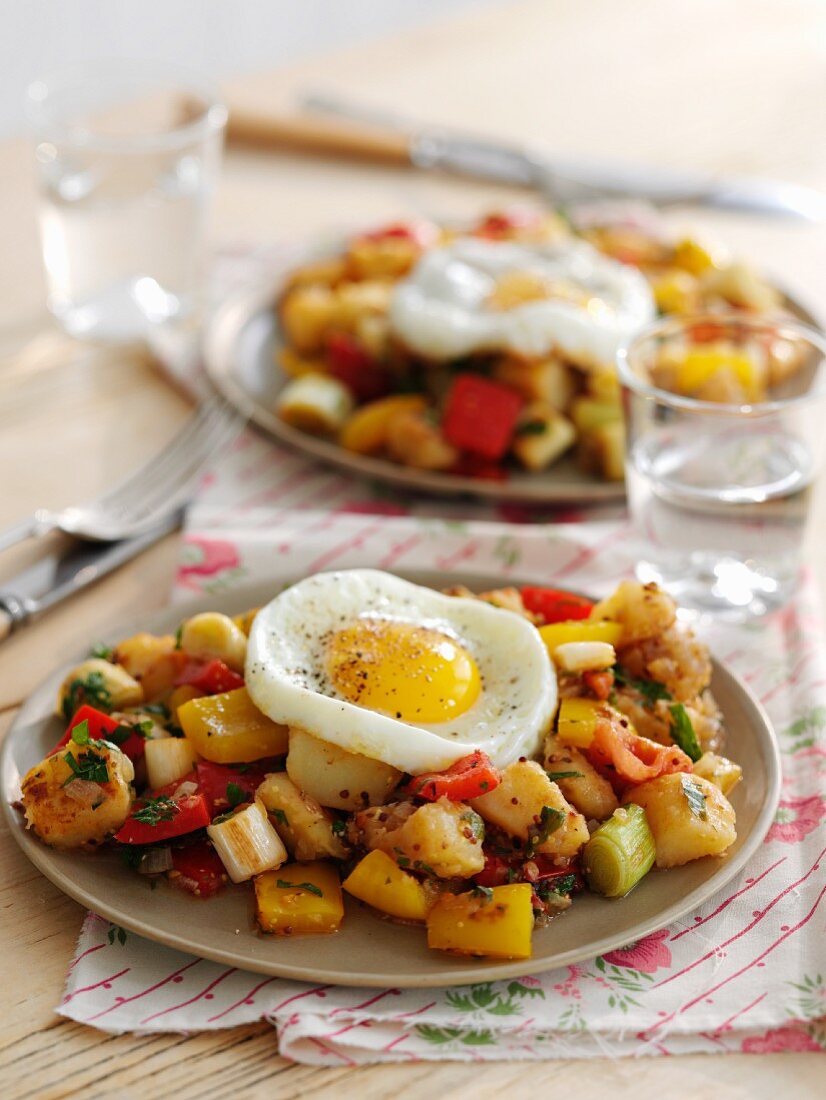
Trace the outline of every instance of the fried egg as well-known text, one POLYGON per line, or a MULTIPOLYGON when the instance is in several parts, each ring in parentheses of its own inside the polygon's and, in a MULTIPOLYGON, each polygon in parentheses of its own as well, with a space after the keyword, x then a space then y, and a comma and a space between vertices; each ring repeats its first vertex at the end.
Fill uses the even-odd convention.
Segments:
POLYGON ((638 270, 606 257, 583 240, 531 245, 464 237, 445 247, 426 251, 410 274, 396 285, 389 310, 390 331, 411 351, 431 360, 445 361, 481 352, 500 351, 535 358, 557 350, 585 368, 612 366, 620 346, 655 317, 655 306, 649 284, 638 270), (545 290, 502 309, 501 282, 516 274, 545 290))
POLYGON ((445 768, 475 749, 484 750, 498 767, 537 752, 558 703, 556 675, 538 631, 521 616, 472 599, 450 597, 377 570, 356 569, 313 575, 287 589, 257 613, 249 638, 245 673, 247 689, 257 707, 275 722, 301 727, 321 739, 416 775, 445 768))

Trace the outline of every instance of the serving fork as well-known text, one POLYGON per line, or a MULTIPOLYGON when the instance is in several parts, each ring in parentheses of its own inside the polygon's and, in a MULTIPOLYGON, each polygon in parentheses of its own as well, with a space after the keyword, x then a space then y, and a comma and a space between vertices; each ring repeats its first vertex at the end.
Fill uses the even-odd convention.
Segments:
POLYGON ((223 398, 212 396, 205 400, 180 431, 160 453, 118 485, 97 499, 55 511, 40 509, 0 532, 0 552, 26 539, 57 530, 81 539, 108 542, 131 538, 150 530, 185 503, 206 466, 240 431, 246 421, 223 398))

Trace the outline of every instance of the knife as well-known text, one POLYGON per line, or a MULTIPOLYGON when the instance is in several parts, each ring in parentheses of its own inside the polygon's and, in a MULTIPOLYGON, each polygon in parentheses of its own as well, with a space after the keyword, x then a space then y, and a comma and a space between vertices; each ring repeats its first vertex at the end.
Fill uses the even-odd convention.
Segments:
MULTIPOLYGON (((386 140, 404 138, 407 163, 422 169, 437 169, 508 184, 536 188, 554 205, 610 198, 643 199, 659 206, 680 204, 706 206, 748 213, 795 217, 814 222, 826 219, 826 195, 813 187, 750 177, 717 178, 711 175, 595 161, 554 158, 541 151, 471 136, 455 131, 408 123, 396 116, 355 105, 335 97, 313 92, 302 97, 300 106, 315 113, 354 121, 371 130, 376 140, 383 134, 386 140)), ((370 155, 365 147, 361 155, 370 155)))
POLYGON ((139 554, 179 526, 182 518, 182 510, 170 514, 158 525, 139 535, 113 543, 76 541, 66 550, 48 555, 20 573, 7 583, 0 586, 0 641, 18 629, 62 601, 87 587, 139 554))

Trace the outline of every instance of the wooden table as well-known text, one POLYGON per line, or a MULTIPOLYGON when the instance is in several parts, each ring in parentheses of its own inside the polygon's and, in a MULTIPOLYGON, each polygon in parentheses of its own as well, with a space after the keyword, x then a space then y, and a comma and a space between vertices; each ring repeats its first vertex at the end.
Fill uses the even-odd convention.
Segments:
MULTIPOLYGON (((238 82, 228 90, 232 103, 285 105, 299 88, 337 88, 369 104, 518 139, 541 141, 564 152, 700 168, 761 173, 826 186, 826 78, 822 7, 814 0, 633 0, 620 5, 613 0, 528 0, 518 4, 483 6, 462 18, 238 82)), ((0 1090, 3 1096, 167 1097, 318 1096, 523 1095, 574 1083, 578 1096, 693 1097, 712 1092, 719 1098, 821 1095, 822 1062, 812 1055, 741 1056, 470 1066, 446 1063, 331 1070, 291 1065, 279 1057, 269 1024, 195 1036, 110 1037, 53 1015, 83 912, 40 877, 5 836, 0 844, 0 944, 7 960, 0 998, 0 1090)), ((36 505, 61 505, 100 491, 156 449, 186 415, 186 406, 142 355, 75 344, 54 330, 44 313, 29 150, 20 142, 0 145, 0 523, 10 522, 36 505)), ((508 198, 500 189, 397 171, 234 151, 228 155, 216 210, 215 240, 260 241, 349 221, 381 220, 415 210, 455 216, 508 198)), ((122 571, 3 646, 0 685, 0 732, 6 730, 26 692, 79 640, 100 636, 109 622, 166 601, 177 550, 172 536, 122 571)), ((673 220, 718 235, 786 280, 826 315, 824 229, 694 212, 675 212, 673 220)), ((29 546, 3 560, 0 581, 40 551, 29 546)), ((822 486, 816 506, 815 536, 826 534, 822 486)), ((826 558, 812 555, 822 586, 826 579, 826 558)))

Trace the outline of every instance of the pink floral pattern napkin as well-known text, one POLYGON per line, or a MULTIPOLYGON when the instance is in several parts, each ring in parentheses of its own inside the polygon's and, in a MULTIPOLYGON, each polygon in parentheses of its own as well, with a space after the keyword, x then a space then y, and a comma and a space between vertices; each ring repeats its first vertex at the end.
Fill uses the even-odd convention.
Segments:
MULTIPOLYGON (((741 674, 768 709, 777 729, 784 765, 782 804, 766 841, 744 874, 690 917, 625 948, 562 970, 515 980, 428 991, 369 990, 308 985, 245 973, 160 947, 90 915, 85 922, 59 1013, 111 1032, 215 1029, 263 1019, 275 1025, 281 1053, 296 1060, 336 1066, 374 1061, 452 1058, 470 1060, 741 1051, 826 1051, 826 656, 815 592, 807 580, 790 607, 749 628, 716 626, 706 632, 715 653, 741 674)), ((176 595, 223 592, 257 579, 283 580, 315 570, 362 565, 393 569, 436 569, 457 576, 485 572, 604 592, 631 572, 637 552, 627 527, 617 521, 530 527, 421 516, 393 498, 363 500, 338 476, 265 451, 251 435, 239 441, 231 463, 211 480, 189 522, 176 595)), ((576 905, 562 920, 576 920, 576 905)))

